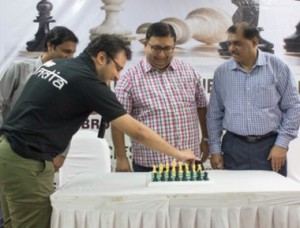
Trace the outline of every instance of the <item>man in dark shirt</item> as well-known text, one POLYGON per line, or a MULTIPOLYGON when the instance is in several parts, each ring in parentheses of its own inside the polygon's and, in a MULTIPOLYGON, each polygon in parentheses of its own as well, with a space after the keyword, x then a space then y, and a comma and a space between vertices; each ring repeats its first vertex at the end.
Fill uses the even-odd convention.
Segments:
POLYGON ((113 35, 101 35, 90 42, 88 46, 80 56, 74 59, 54 60, 48 62, 41 67, 31 76, 15 106, 1 128, 2 137, 0 139, 0 194, 4 215, 4 219, 7 226, 18 227, 34 227, 45 228, 50 226, 51 207, 49 197, 53 190, 53 168, 52 159, 65 150, 72 137, 92 111, 99 113, 106 121, 110 121, 112 125, 133 138, 155 150, 175 157, 180 160, 196 160, 195 154, 189 149, 180 151, 169 144, 153 131, 128 115, 109 87, 110 82, 119 78, 120 72, 123 68, 127 60, 131 58, 131 51, 121 39, 113 35))

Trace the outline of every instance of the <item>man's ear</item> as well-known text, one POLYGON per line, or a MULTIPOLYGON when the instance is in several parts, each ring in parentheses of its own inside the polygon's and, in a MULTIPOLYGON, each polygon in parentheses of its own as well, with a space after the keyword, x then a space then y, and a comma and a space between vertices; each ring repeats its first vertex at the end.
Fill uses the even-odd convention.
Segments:
POLYGON ((252 39, 253 46, 258 46, 259 42, 259 38, 255 37, 252 39))
POLYGON ((102 66, 106 64, 107 62, 107 56, 105 52, 102 51, 98 52, 98 53, 96 57, 96 61, 98 65, 102 66))

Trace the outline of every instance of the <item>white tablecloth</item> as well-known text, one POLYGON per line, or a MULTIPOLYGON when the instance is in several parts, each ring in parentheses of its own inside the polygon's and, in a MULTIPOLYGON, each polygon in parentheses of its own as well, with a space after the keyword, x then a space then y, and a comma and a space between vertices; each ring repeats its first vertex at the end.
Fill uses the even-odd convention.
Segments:
POLYGON ((255 228, 295 228, 300 227, 300 184, 290 179, 270 171, 234 171, 212 170, 208 172, 211 181, 190 185, 164 186, 148 186, 149 174, 145 173, 83 173, 78 175, 51 196, 51 202, 53 207, 52 222, 51 228, 75 227, 80 228, 140 228, 187 228, 191 227, 218 228, 255 228))

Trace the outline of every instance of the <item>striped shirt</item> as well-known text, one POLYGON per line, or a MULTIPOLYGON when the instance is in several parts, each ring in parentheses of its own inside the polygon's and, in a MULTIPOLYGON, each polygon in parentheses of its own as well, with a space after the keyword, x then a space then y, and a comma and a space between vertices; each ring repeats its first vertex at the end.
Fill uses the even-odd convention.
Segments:
POLYGON ((221 136, 224 129, 239 135, 263 135, 272 131, 277 131, 278 135, 275 144, 282 147, 287 148, 290 141, 297 137, 300 121, 300 102, 296 84, 291 71, 285 63, 271 54, 259 51, 256 63, 250 72, 244 71, 232 58, 217 68, 214 75, 214 81, 211 93, 207 116, 207 120, 210 150, 211 153, 221 153, 221 136))
MULTIPOLYGON (((190 65, 178 59, 174 58, 168 68, 162 72, 157 70, 150 65, 145 58, 127 71, 118 82, 115 88, 115 92, 117 97, 129 114, 155 131, 176 148, 181 149, 191 148, 197 156, 200 156, 200 147, 199 120, 196 108, 207 107, 207 100, 201 82, 201 77, 190 65)), ((136 164, 147 167, 167 162, 171 165, 172 157, 156 152, 131 139, 132 146, 133 158, 136 164)))

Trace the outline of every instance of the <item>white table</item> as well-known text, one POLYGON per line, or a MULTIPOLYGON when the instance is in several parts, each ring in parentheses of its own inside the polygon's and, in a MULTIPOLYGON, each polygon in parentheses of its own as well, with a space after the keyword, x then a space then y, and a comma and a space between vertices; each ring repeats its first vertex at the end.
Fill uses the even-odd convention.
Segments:
POLYGON ((83 173, 78 175, 51 196, 51 201, 53 208, 51 227, 56 228, 72 227, 81 228, 155 228, 187 228, 191 227, 218 228, 255 228, 295 228, 300 227, 300 184, 290 179, 270 171, 237 171, 211 170, 208 177, 213 181, 194 185, 181 185, 169 187, 164 186, 152 187, 146 186, 150 175, 146 173, 83 173))

